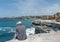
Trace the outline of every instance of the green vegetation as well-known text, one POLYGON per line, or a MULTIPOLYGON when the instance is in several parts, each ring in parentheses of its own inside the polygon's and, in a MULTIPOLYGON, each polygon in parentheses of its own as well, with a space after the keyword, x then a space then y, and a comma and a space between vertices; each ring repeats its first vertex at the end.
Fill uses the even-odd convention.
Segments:
POLYGON ((60 22, 60 12, 58 12, 57 11, 56 16, 55 18, 57 22, 60 22))
POLYGON ((59 16, 60 16, 60 12, 57 12, 56 15, 59 16))

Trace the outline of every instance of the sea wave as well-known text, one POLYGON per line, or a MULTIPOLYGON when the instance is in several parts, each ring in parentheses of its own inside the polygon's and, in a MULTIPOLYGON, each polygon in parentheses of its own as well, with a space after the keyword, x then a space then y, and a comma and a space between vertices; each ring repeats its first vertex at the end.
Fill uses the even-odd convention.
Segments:
MULTIPOLYGON (((16 28, 14 27, 0 27, 0 31, 6 32, 5 31, 7 32, 5 33, 9 33, 14 32, 15 34, 16 28)), ((34 34, 35 32, 35 28, 33 27, 29 28, 27 28, 26 31, 27 36, 30 35, 34 34)))
POLYGON ((33 27, 26 29, 26 32, 27 36, 35 34, 35 28, 33 27))
POLYGON ((4 31, 11 32, 15 32, 15 29, 17 28, 13 27, 0 27, 0 31, 4 31))

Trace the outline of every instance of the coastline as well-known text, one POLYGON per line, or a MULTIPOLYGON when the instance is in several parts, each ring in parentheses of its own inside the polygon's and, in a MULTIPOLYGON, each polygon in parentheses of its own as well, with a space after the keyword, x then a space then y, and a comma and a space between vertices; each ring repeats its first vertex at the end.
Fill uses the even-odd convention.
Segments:
MULTIPOLYGON (((39 33, 39 34, 33 34, 33 35, 29 35, 28 38, 26 40, 20 41, 16 39, 14 39, 6 42, 60 42, 60 31, 59 30, 58 31, 55 31, 51 29, 51 31, 49 33, 39 33)), ((60 25, 60 22, 58 23, 54 21, 54 23, 60 25)), ((51 23, 52 21, 44 21, 44 22, 48 22, 49 23, 50 22, 51 23)), ((53 26, 55 26, 54 24, 53 26)), ((43 21, 43 20, 42 20, 43 21)))

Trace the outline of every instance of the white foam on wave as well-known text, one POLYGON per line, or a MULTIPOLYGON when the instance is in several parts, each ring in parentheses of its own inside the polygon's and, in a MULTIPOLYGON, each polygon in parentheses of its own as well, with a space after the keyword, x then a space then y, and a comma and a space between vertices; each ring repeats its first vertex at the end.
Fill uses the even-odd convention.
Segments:
POLYGON ((1 27, 0 30, 2 30, 1 27))
POLYGON ((13 27, 0 27, 0 31, 7 31, 7 33, 15 32, 15 28, 13 27))
POLYGON ((35 28, 33 27, 29 28, 26 30, 26 32, 27 36, 35 34, 35 28))
MULTIPOLYGON (((7 33, 16 32, 16 28, 10 27, 0 27, 0 30, 3 31, 7 31, 7 33)), ((29 28, 27 28, 26 31, 27 36, 34 34, 35 34, 35 28, 33 27, 29 28)))
MULTIPOLYGON (((35 34, 35 28, 33 27, 29 28, 27 28, 26 31, 26 35, 28 36, 34 34, 35 34)), ((10 29, 9 33, 14 32, 16 32, 16 29, 10 29)))

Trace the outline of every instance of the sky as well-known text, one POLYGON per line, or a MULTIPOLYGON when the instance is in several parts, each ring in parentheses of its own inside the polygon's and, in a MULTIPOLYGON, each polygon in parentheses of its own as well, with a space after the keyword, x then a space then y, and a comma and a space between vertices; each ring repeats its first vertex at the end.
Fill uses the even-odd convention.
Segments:
POLYGON ((56 13, 56 12, 60 12, 60 0, 0 0, 0 17, 11 17, 15 16, 13 17, 18 16, 38 16, 41 15, 39 16, 44 15, 52 15, 56 13))

